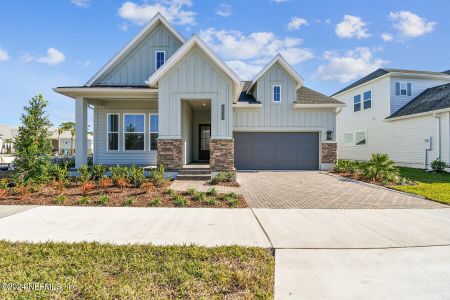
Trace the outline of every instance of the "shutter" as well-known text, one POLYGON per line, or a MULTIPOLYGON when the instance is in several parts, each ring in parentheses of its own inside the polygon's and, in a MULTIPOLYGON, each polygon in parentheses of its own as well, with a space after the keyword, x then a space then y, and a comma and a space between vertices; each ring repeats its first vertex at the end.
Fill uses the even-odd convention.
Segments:
POLYGON ((411 96, 411 83, 407 83, 407 96, 411 96))
POLYGON ((400 95, 400 82, 396 82, 395 85, 395 95, 398 96, 400 95))

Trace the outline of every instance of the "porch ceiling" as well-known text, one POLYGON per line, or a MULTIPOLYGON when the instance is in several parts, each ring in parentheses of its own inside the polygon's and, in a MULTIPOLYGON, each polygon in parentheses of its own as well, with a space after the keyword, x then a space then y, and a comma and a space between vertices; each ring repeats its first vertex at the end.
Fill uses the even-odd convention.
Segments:
POLYGON ((211 109, 211 101, 209 100, 190 100, 188 101, 193 111, 210 111, 211 109))

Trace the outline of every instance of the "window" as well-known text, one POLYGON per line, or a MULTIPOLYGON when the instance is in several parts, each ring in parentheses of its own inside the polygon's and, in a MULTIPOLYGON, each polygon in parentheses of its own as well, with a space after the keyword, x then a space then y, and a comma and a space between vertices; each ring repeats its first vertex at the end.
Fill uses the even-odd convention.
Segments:
POLYGON ((145 114, 124 114, 124 126, 123 124, 124 132, 124 150, 144 150, 145 146, 145 132, 144 134, 145 128, 145 114))
POLYGON ((367 91, 363 93, 363 98, 364 102, 363 103, 363 107, 364 109, 368 109, 371 108, 372 92, 371 90, 367 91))
POLYGON ((354 96, 354 112, 360 111, 361 109, 361 95, 359 94, 354 96))
POLYGON ((158 126, 159 119, 158 114, 150 114, 150 131, 149 129, 150 135, 150 150, 157 150, 157 141, 159 129, 159 124, 158 126))
POLYGON ((119 149, 118 140, 119 142, 119 114, 108 114, 107 117, 107 146, 109 151, 118 151, 119 149))
POLYGON ((356 132, 355 133, 355 145, 366 145, 366 131, 358 131, 356 132))
POLYGON ((281 102, 281 86, 279 85, 273 85, 273 102, 281 102))
POLYGON ((155 58, 155 62, 156 70, 160 68, 165 62, 165 52, 163 51, 156 51, 155 58))
POLYGON ((411 83, 403 82, 396 82, 395 85, 395 92, 396 96, 411 96, 411 83))
POLYGON ((350 145, 351 147, 354 143, 354 136, 353 132, 349 132, 344 134, 344 144, 346 145, 350 145))

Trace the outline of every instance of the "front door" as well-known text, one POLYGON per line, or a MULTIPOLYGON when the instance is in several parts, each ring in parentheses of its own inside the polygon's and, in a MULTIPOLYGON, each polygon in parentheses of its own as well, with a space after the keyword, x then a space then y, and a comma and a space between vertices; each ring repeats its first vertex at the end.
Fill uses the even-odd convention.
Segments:
POLYGON ((209 161, 210 157, 210 152, 209 143, 211 136, 211 125, 209 124, 202 124, 204 125, 199 125, 199 160, 208 161, 209 161))

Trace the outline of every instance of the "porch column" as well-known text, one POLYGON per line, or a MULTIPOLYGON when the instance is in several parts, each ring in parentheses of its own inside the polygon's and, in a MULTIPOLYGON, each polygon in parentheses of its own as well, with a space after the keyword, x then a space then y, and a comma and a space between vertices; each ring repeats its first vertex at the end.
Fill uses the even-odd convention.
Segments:
POLYGON ((87 131, 88 127, 87 118, 88 120, 87 111, 88 107, 87 102, 83 97, 78 97, 80 98, 76 98, 75 105, 75 167, 78 168, 82 165, 87 165, 87 150, 88 146, 87 141, 87 131))

